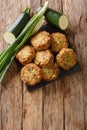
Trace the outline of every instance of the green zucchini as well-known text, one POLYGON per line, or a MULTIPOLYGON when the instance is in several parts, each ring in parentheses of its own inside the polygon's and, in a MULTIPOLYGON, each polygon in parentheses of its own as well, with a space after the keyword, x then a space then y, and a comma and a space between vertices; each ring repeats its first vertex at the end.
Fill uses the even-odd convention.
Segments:
POLYGON ((68 17, 64 14, 58 12, 50 8, 49 7, 45 13, 45 16, 47 21, 55 26, 60 28, 62 30, 66 30, 68 26, 68 17))
POLYGON ((21 32, 25 26, 28 22, 30 18, 30 14, 29 16, 30 12, 30 9, 27 7, 18 17, 13 23, 10 27, 4 34, 4 39, 7 43, 11 43, 14 42, 14 41, 16 38, 21 32))
POLYGON ((29 21, 22 31, 18 36, 13 43, 8 46, 8 48, 6 48, 2 53, 1 51, 0 60, 0 82, 3 80, 4 76, 12 62, 16 55, 18 51, 26 42, 29 38, 39 30, 42 25, 43 22, 42 22, 44 19, 43 15, 45 12, 48 6, 48 2, 45 2, 45 3, 42 9, 37 13, 35 13, 35 14, 29 21))
MULTIPOLYGON (((48 8, 45 13, 45 18, 48 22, 57 27, 61 29, 62 30, 66 30, 68 27, 68 23, 69 25, 68 21, 68 17, 64 14, 58 12, 50 8, 48 8)), ((38 8, 37 13, 42 7, 42 6, 38 8)))

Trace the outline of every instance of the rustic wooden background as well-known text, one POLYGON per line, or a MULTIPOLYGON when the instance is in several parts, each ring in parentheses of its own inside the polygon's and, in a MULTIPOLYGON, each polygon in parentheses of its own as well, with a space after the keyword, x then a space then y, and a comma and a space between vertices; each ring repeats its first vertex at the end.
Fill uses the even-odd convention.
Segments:
MULTIPOLYGON (((82 71, 78 73, 53 83, 47 87, 44 87, 30 93, 27 90, 25 86, 21 81, 19 75, 18 67, 14 60, 6 76, 5 77, 3 84, 0 84, 0 130, 87 130, 87 0, 48 0, 49 2, 49 6, 58 11, 63 12, 68 15, 69 19, 69 28, 67 32, 70 39, 77 52, 78 56, 78 59, 81 65, 82 71)), ((0 0, 0 51, 4 49, 7 45, 4 41, 3 38, 3 33, 5 30, 15 19, 26 6, 30 6, 31 8, 34 13, 38 6, 45 2, 45 0, 11 0, 0 0)))

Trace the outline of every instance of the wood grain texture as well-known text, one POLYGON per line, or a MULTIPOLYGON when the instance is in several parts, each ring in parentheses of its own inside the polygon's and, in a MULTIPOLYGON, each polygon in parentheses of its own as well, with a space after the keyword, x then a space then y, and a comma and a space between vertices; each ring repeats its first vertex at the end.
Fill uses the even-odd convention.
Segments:
POLYGON ((1 130, 1 83, 0 85, 0 130, 1 130))
POLYGON ((87 3, 85 0, 81 1, 82 0, 74 1, 70 0, 67 0, 63 1, 63 9, 64 13, 66 13, 69 17, 70 25, 69 23, 69 28, 68 32, 69 38, 71 41, 73 45, 77 52, 79 62, 80 62, 82 70, 80 73, 76 74, 65 79, 65 96, 64 101, 65 107, 64 105, 65 117, 65 130, 87 130, 87 99, 87 78, 87 44, 86 46, 87 40, 87 23, 86 21, 87 17, 87 13, 86 9, 87 7, 87 3), (84 107, 85 105, 85 109, 84 107))
MULTIPOLYGON (((43 88, 43 108, 44 106, 43 111, 43 130, 56 130, 60 129, 58 130, 63 130, 63 126, 64 128, 63 123, 63 92, 62 90, 64 86, 63 82, 62 81, 64 80, 59 80, 61 81, 58 81, 49 85, 45 88, 43 88)), ((61 0, 54 0, 53 2, 50 0, 48 0, 49 4, 49 8, 50 7, 60 12, 62 12, 61 0), (55 3, 55 7, 54 5, 55 3)), ((42 0, 42 3, 46 2, 44 1, 46 0, 42 0)))
POLYGON ((43 110, 42 105, 42 99, 43 95, 42 93, 42 89, 37 90, 30 93, 28 92, 25 86, 24 85, 23 98, 23 129, 26 130, 42 130, 42 114, 43 110))
POLYGON ((61 81, 57 82, 55 84, 53 83, 48 87, 43 89, 44 93, 43 100, 43 108, 44 106, 43 111, 43 130, 56 130, 60 129, 63 130, 63 126, 64 128, 63 123, 63 89, 61 85, 61 81))
POLYGON ((22 92, 21 83, 19 77, 20 76, 16 73, 15 73, 14 78, 12 78, 14 73, 15 72, 13 72, 16 69, 14 65, 12 65, 10 69, 11 69, 11 71, 8 72, 13 74, 11 75, 6 75, 8 76, 8 80, 5 79, 5 80, 2 86, 1 104, 1 130, 18 130, 22 129, 22 121, 23 123, 22 116, 22 92), (15 80, 15 85, 14 83, 15 80), (13 71, 12 70, 13 69, 14 69, 13 71), (10 85, 9 83, 10 81, 10 85))
POLYGON ((84 110, 83 95, 83 89, 82 80, 79 74, 81 73, 78 74, 74 74, 76 75, 70 76, 70 77, 65 79, 65 83, 64 98, 64 105, 65 121, 65 130, 84 130, 84 110), (78 82, 78 86, 77 84, 78 82))
MULTIPOLYGON (((87 130, 87 1, 85 0, 57 0, 51 1, 53 0, 48 0, 49 2, 49 6, 54 9, 60 12, 64 11, 63 12, 68 15, 69 19, 69 29, 67 30, 67 34, 77 53, 79 62, 80 62, 82 70, 78 73, 71 76, 65 78, 49 85, 46 88, 45 86, 30 93, 27 90, 25 86, 21 81, 20 79, 18 67, 15 61, 13 62, 6 75, 2 84, 0 84, 0 130, 87 130)), ((36 11, 37 7, 45 2, 47 0, 38 0, 40 1, 34 0, 33 1, 27 0, 10 0, 12 1, 6 0, 0 0, 0 53, 7 45, 4 41, 2 36, 5 29, 9 27, 9 26, 26 6, 31 6, 31 14, 36 11)))
MULTIPOLYGON (((1 97, 0 95, 1 99, 0 98, 1 106, 1 130, 18 130, 22 129, 22 122, 23 124, 22 119, 23 121, 22 116, 22 86, 17 69, 17 66, 15 62, 13 62, 13 63, 9 69, 6 76, 5 77, 3 82, 1 86, 1 97)), ((0 21, 1 19, 0 24, 2 25, 0 29, 0 36, 3 36, 3 33, 5 30, 15 19, 20 13, 22 8, 22 4, 15 5, 15 3, 19 3, 18 2, 17 0, 13 1, 2 0, 4 1, 0 1, 0 7, 1 5, 0 11, 1 15, 0 13, 0 21)), ((0 47, 0 49, 4 49, 7 45, 3 40, 3 37, 0 37, 0 44, 2 47, 2 48, 0 47)), ((25 7, 25 2, 23 6, 25 7)))
MULTIPOLYGON (((25 86, 23 86, 23 129, 26 130, 42 130, 42 110, 43 112, 42 108, 43 109, 42 103, 43 99, 42 101, 43 95, 42 88, 41 88, 38 90, 34 91, 30 93, 28 92, 25 86)), ((35 1, 30 3, 31 5, 31 10, 32 8, 31 13, 32 15, 32 10, 34 13, 39 6, 40 5, 40 1, 36 2, 38 1, 35 1)))

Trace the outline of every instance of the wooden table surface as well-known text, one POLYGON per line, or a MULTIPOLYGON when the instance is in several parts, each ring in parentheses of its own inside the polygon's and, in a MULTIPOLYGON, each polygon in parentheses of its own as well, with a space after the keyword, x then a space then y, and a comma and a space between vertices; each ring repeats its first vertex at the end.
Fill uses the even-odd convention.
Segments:
MULTIPOLYGON (((44 85, 44 87, 30 93, 27 90, 24 84, 21 82, 19 74, 19 70, 17 65, 15 61, 13 62, 6 75, 3 84, 0 84, 0 130, 87 130, 87 0, 48 0, 49 2, 49 6, 58 11, 63 12, 68 15, 69 19, 69 28, 67 32, 70 40, 77 52, 79 61, 82 69, 79 73, 73 75, 62 79, 51 84, 46 87, 44 85)), ((37 8, 37 7, 45 2, 45 0, 31 0, 33 1, 25 0, 0 0, 0 51, 7 47, 7 45, 4 41, 2 36, 5 29, 9 27, 9 26, 26 6, 30 6, 31 8, 34 13, 37 8)))

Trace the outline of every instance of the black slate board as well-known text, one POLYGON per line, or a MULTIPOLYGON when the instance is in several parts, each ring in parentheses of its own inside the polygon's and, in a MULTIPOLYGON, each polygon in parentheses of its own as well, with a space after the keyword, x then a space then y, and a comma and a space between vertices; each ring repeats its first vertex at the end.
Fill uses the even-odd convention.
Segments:
MULTIPOLYGON (((61 72, 57 79, 56 79, 52 81, 42 81, 36 85, 34 86, 26 86, 29 92, 44 86, 46 86, 46 85, 56 81, 60 79, 75 73, 80 71, 81 69, 79 64, 77 61, 77 64, 67 71, 61 69, 61 72)), ((45 30, 51 33, 54 32, 60 32, 65 34, 65 32, 60 30, 49 24, 46 24, 42 26, 40 30, 40 31, 45 30)), ((69 41, 69 48, 72 48, 72 46, 69 41)))

